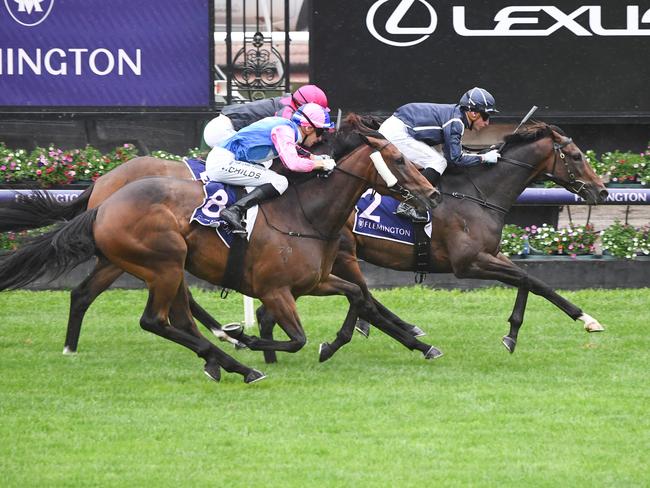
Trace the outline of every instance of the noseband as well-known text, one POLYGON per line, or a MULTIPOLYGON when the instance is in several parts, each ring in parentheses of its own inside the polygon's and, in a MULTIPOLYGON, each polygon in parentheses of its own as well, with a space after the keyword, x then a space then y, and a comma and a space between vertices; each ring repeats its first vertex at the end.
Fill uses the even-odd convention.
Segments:
MULTIPOLYGON (((586 183, 581 180, 577 179, 575 173, 562 149, 564 148, 573 142, 572 138, 568 137, 560 143, 553 141, 554 159, 552 169, 550 173, 544 173, 544 176, 548 179, 568 189, 578 195, 584 190, 586 183), (554 175, 559 158, 564 163, 568 177, 568 182, 554 175)), ((534 168, 530 164, 504 157, 500 157, 498 160, 511 164, 530 169, 534 168)))
POLYGON ((554 156, 554 161, 551 173, 545 173, 545 176, 552 181, 568 188, 573 192, 578 195, 585 189, 586 183, 577 179, 573 170, 566 157, 566 155, 562 150, 564 147, 573 142, 571 138, 567 138, 567 140, 562 143, 553 142, 554 156), (558 158, 558 154, 564 164, 568 175, 569 181, 567 182, 561 180, 555 176, 555 170, 558 158))

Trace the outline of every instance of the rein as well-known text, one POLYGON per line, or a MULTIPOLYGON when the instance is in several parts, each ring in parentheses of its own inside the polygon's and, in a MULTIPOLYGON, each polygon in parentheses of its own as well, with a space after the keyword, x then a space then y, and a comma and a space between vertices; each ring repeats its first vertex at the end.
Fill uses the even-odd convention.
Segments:
MULTIPOLYGON (((544 176, 550 180, 568 188, 577 194, 584 189, 586 183, 576 179, 575 175, 570 166, 562 149, 573 142, 572 138, 568 138, 561 143, 553 141, 554 160, 553 167, 550 173, 545 173, 544 176), (558 157, 564 162, 569 178, 568 182, 561 180, 554 175, 558 157), (575 186, 576 182, 581 185, 575 186)), ((458 192, 442 192, 443 195, 450 196, 454 198, 468 200, 487 208, 505 214, 509 211, 503 207, 488 202, 478 187, 468 174, 469 180, 475 188, 481 198, 476 197, 458 192)), ((535 167, 527 163, 510 158, 501 157, 497 160, 530 170, 535 167)))
MULTIPOLYGON (((294 187, 298 185, 290 185, 296 195, 299 207, 305 219, 316 232, 316 234, 311 234, 293 231, 285 231, 280 229, 270 222, 261 205, 258 207, 265 219, 266 224, 275 231, 287 236, 312 239, 320 240, 328 242, 339 239, 340 233, 328 236, 319 231, 315 224, 307 215, 302 204, 298 190, 294 187)), ((397 184, 392 187, 379 183, 376 180, 372 181, 341 168, 337 164, 332 171, 338 171, 346 175, 360 180, 366 183, 374 190, 381 188, 398 194, 405 199, 415 198, 408 189, 402 187, 401 185, 397 184)), ((341 159, 342 163, 362 148, 361 146, 352 151, 341 159)), ((389 141, 378 149, 380 152, 391 143, 389 141)))

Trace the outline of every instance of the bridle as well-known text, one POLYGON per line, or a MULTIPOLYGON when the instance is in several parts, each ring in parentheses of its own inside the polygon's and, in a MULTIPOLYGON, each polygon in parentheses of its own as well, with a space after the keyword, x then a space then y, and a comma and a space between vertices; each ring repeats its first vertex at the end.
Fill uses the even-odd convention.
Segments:
MULTIPOLYGON (((567 156, 563 149, 573 142, 572 138, 568 137, 561 142, 553 141, 554 160, 552 169, 550 173, 544 173, 544 177, 568 189, 578 195, 585 189, 586 183, 576 178, 575 172, 569 163, 567 156), (566 181, 556 176, 555 171, 559 158, 564 163, 569 180, 566 181)), ((442 193, 458 199, 467 199, 487 208, 506 214, 509 210, 487 201, 480 190, 474 182, 469 178, 481 198, 479 198, 457 192, 447 193, 442 193)), ((499 156, 498 161, 521 167, 531 171, 535 166, 515 159, 499 156)), ((505 143, 499 148, 503 149, 505 143)))

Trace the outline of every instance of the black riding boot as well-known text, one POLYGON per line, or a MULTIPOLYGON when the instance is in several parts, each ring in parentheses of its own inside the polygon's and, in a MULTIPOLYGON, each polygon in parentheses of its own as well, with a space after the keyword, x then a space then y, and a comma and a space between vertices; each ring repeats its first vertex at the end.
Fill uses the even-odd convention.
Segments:
POLYGON ((228 224, 233 234, 241 234, 246 235, 246 230, 243 224, 243 220, 246 210, 266 200, 279 196, 281 194, 269 183, 260 186, 256 188, 229 207, 225 209, 220 213, 220 217, 228 224))
MULTIPOLYGON (((426 211, 420 211, 405 201, 399 204, 395 212, 396 215, 408 218, 414 222, 419 223, 426 223, 428 220, 428 216, 426 211)), ((437 188, 441 175, 434 168, 425 168, 421 173, 431 184, 434 188, 434 192, 432 198, 434 208, 439 202, 440 204, 441 196, 437 188)))

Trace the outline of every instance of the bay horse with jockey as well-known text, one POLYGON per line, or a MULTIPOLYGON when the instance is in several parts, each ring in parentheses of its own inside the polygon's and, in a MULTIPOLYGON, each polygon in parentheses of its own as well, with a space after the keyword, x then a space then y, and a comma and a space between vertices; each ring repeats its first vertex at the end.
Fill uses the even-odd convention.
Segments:
MULTIPOLYGON (((183 269, 212 284, 222 284, 225 278, 228 249, 211 228, 190 224, 189 217, 204 198, 202 184, 196 181, 157 177, 138 180, 125 186, 111 195, 97 207, 87 210, 51 231, 28 242, 15 251, 0 257, 0 289, 19 288, 50 271, 62 272, 93 256, 99 256, 108 263, 143 280, 149 289, 149 299, 140 321, 140 327, 189 348, 205 361, 204 372, 213 379, 219 380, 221 368, 242 374, 247 383, 263 378, 262 373, 242 365, 219 349, 199 333, 192 318, 183 269)), ((422 207, 432 207, 431 196, 433 189, 424 177, 391 146, 380 140, 350 132, 337 135, 345 154, 328 178, 314 178, 291 187, 292 191, 261 206, 261 218, 256 222, 241 269, 242 279, 238 291, 260 299, 290 338, 286 342, 249 337, 247 344, 250 349, 293 352, 302 348, 306 340, 294 300, 304 294, 324 295, 341 294, 348 298, 351 306, 343 326, 349 331, 359 314, 364 315, 376 325, 391 328, 364 298, 359 287, 329 274, 338 249, 339 233, 359 196, 369 187, 404 198, 412 194, 422 207), (391 189, 380 182, 376 159, 370 156, 379 153, 387 166, 398 181, 391 189)), ((433 348, 413 339, 417 344, 413 346, 427 355, 433 348)))

